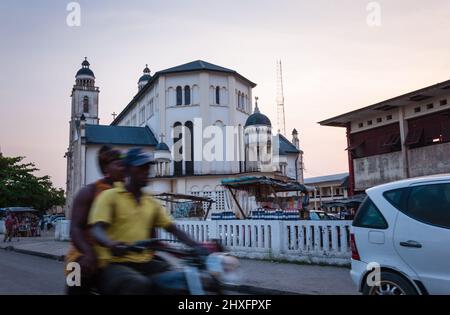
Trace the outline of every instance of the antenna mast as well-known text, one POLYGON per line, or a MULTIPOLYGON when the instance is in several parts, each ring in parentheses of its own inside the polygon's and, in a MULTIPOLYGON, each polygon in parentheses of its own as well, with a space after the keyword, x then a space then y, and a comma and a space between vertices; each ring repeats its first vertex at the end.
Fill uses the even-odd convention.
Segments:
POLYGON ((277 118, 278 130, 281 134, 285 136, 286 134, 285 118, 284 103, 283 83, 282 72, 282 64, 280 59, 278 62, 277 60, 277 97, 276 101, 277 105, 277 118))

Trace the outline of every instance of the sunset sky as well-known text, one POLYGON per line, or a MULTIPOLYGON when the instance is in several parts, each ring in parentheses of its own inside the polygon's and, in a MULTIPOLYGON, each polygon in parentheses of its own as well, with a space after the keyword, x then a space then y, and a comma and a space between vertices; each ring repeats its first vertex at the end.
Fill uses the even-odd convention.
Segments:
POLYGON ((65 188, 66 162, 63 156, 67 148, 71 102, 70 95, 75 75, 84 57, 88 57, 100 88, 100 123, 111 123, 113 110, 118 114, 137 92, 137 82, 147 62, 152 72, 200 59, 235 70, 257 84, 252 94, 259 97, 260 109, 276 124, 276 60, 281 59, 283 63, 287 131, 299 130, 301 146, 305 153, 305 178, 348 171, 344 129, 319 126, 316 122, 450 78, 450 0, 414 0, 376 1, 381 7, 381 26, 375 27, 367 25, 367 6, 371 1, 350 0, 278 1, 250 0, 205 1, 201 0, 127 1, 77 1, 81 6, 81 27, 69 27, 66 22, 68 1, 41 0, 37 1, 0 0, 0 144, 3 154, 9 156, 21 155, 36 163, 41 175, 49 174, 56 186, 65 188))

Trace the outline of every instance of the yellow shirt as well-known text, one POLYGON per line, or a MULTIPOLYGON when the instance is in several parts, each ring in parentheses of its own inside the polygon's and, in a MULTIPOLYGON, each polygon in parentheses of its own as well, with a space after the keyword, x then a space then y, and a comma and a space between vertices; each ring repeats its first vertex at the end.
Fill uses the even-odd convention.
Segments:
MULTIPOLYGON (((147 239, 151 237, 151 231, 153 227, 157 227, 166 228, 172 224, 171 218, 167 215, 165 210, 160 203, 148 195, 142 194, 139 205, 133 195, 122 186, 104 191, 96 198, 90 212, 88 221, 90 225, 100 222, 104 222, 109 224, 106 233, 111 240, 118 241, 128 244, 147 239)), ((117 257, 113 256, 107 248, 97 245, 95 247, 100 267, 103 267, 112 262, 132 262, 141 263, 150 261, 152 258, 152 251, 147 251, 140 253, 129 253, 125 256, 117 257)))

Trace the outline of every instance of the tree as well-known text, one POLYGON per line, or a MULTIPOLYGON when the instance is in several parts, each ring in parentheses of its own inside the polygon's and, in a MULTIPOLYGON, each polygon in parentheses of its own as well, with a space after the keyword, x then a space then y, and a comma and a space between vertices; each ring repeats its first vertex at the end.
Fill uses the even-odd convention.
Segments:
POLYGON ((5 157, 0 154, 0 208, 17 206, 32 207, 37 210, 44 211, 53 207, 65 204, 64 190, 55 188, 52 183, 49 176, 38 177, 33 174, 38 170, 34 163, 24 163, 22 162, 25 157, 5 157))

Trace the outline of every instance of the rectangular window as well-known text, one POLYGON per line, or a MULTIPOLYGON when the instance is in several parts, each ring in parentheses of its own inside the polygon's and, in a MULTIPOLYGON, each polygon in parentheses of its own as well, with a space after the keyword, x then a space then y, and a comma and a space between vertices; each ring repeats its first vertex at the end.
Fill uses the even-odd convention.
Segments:
POLYGON ((149 103, 148 106, 148 119, 153 116, 154 112, 154 109, 153 98, 152 98, 149 103))
POLYGON ((360 128, 364 127, 363 126, 363 123, 359 123, 358 126, 360 128))
POLYGON ((448 100, 444 99, 440 101, 440 105, 442 106, 447 105, 447 101, 448 100))
POLYGON ((421 129, 411 129, 408 133, 405 143, 407 146, 420 144, 420 143, 422 139, 423 132, 423 128, 419 128, 421 129))
POLYGON ((427 107, 427 109, 433 109, 434 108, 434 104, 430 103, 432 104, 428 104, 427 107))
POLYGON ((377 123, 381 123, 382 122, 382 118, 377 118, 377 123))
POLYGON ((393 116, 392 118, 392 115, 387 115, 386 119, 388 120, 392 120, 393 116))
POLYGON ((372 125, 372 120, 368 120, 370 121, 367 121, 367 125, 370 125, 368 126, 372 125))
POLYGON ((400 129, 398 123, 394 123, 392 124, 386 125, 364 131, 356 132, 349 135, 350 139, 350 146, 346 149, 351 151, 353 158, 361 158, 376 155, 394 152, 401 150, 400 141, 400 129))
POLYGON ((435 143, 446 142, 450 142, 450 110, 442 111, 426 115, 421 117, 413 118, 408 120, 408 128, 409 132, 406 140, 406 144, 415 147, 430 145, 435 143))
POLYGON ((414 112, 417 113, 421 112, 421 107, 416 107, 415 109, 414 107, 414 112))
POLYGON ((144 106, 140 109, 139 116, 139 123, 140 125, 144 123, 145 121, 145 106, 144 106))

